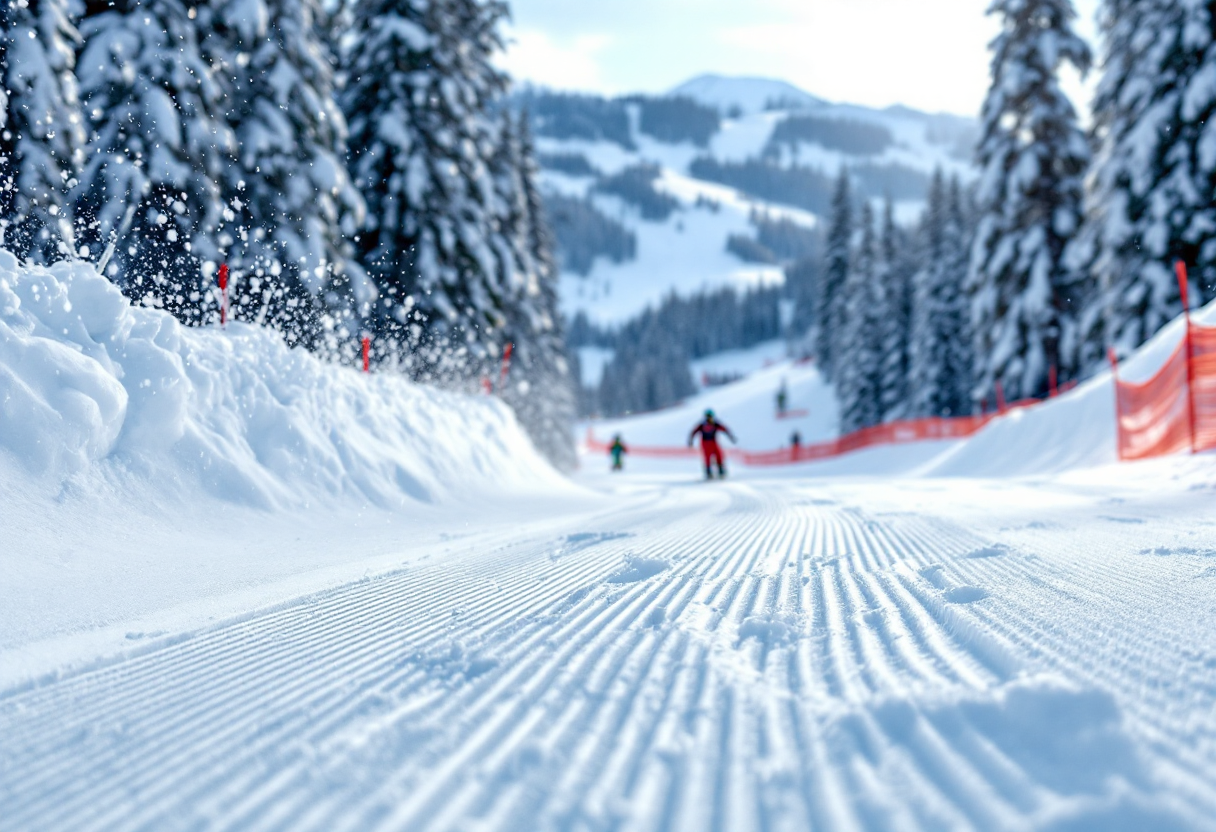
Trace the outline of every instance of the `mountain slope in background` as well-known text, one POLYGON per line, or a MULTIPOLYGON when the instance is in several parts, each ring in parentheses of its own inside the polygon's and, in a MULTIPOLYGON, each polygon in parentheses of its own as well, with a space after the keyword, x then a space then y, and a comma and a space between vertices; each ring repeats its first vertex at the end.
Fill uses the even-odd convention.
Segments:
POLYGON ((974 177, 970 154, 978 128, 973 120, 953 116, 931 115, 900 107, 883 110, 827 102, 780 80, 700 76, 659 97, 632 96, 615 99, 528 89, 516 94, 516 103, 531 114, 551 217, 563 256, 562 305, 568 316, 583 312, 594 322, 608 326, 628 319, 672 292, 686 294, 705 288, 780 284, 786 264, 814 253, 813 234, 792 251, 774 251, 763 242, 762 222, 789 224, 813 233, 827 205, 833 180, 844 166, 853 173, 860 193, 876 201, 891 196, 901 222, 913 222, 922 207, 930 175, 939 167, 966 180, 974 177))
POLYGON ((724 114, 753 114, 776 109, 797 109, 823 106, 828 103, 785 81, 755 77, 736 77, 713 74, 702 74, 675 87, 667 94, 671 97, 686 97, 717 108, 724 114))

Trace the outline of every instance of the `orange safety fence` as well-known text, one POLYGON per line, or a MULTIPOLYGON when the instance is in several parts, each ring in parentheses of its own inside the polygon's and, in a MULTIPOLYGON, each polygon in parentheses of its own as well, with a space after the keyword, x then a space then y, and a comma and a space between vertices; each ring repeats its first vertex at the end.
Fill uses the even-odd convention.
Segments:
POLYGON ((1193 449, 1198 451, 1216 448, 1216 328, 1189 324, 1187 333, 1158 372, 1146 381, 1138 383, 1120 381, 1115 373, 1116 406, 1119 457, 1123 460, 1137 460, 1167 455, 1193 449))
MULTIPOLYGON (((866 428, 830 441, 759 452, 740 449, 728 449, 727 454, 747 466, 759 467, 791 464, 825 459, 876 446, 908 443, 920 441, 964 438, 973 435, 999 414, 994 414, 948 418, 929 418, 894 422, 866 428)), ((627 445, 627 451, 631 456, 647 458, 686 458, 699 456, 699 451, 688 447, 627 445)), ((608 453, 610 444, 597 439, 589 426, 585 441, 586 449, 592 453, 608 453)), ((1038 402, 1030 400, 1012 405, 1009 410, 1027 407, 1038 402)))
POLYGON ((831 441, 758 453, 741 451, 735 455, 748 466, 771 466, 829 458, 872 447, 936 439, 964 438, 973 435, 994 416, 989 415, 952 418, 931 418, 894 422, 862 429, 831 441))
POLYGON ((1192 390, 1195 421, 1194 430, 1194 445, 1196 452, 1216 448, 1216 328, 1192 326, 1192 390))

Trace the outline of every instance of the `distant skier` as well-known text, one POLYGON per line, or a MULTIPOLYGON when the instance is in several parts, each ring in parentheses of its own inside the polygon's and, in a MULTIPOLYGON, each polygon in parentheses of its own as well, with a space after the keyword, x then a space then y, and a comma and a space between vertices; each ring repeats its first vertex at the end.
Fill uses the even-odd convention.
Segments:
POLYGON ((726 474, 723 452, 717 441, 717 433, 724 433, 733 443, 737 441, 729 429, 723 424, 717 421, 712 410, 707 410, 703 421, 694 428, 690 434, 688 442, 689 447, 693 446, 695 439, 700 436, 701 446, 705 467, 706 479, 713 479, 713 463, 717 466, 719 478, 724 478, 726 474))
POLYGON ((612 458, 612 471, 619 471, 623 470, 623 456, 628 453, 628 449, 624 443, 620 434, 616 434, 609 448, 609 454, 612 458))
POLYGON ((790 442, 791 446, 792 458, 794 461, 798 461, 800 456, 801 442, 801 436, 799 431, 796 430, 792 433, 790 442))
POLYGON ((776 400, 777 414, 778 418, 782 418, 786 415, 788 404, 788 391, 785 379, 782 379, 781 385, 776 395, 776 400))

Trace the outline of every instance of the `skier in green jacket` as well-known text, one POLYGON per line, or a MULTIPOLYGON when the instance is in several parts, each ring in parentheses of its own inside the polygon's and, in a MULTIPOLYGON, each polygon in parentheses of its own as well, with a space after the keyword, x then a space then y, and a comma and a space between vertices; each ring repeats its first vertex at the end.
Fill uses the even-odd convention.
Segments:
POLYGON ((612 471, 619 471, 623 470, 623 456, 629 452, 623 441, 621 435, 617 434, 609 448, 609 454, 612 458, 612 471))

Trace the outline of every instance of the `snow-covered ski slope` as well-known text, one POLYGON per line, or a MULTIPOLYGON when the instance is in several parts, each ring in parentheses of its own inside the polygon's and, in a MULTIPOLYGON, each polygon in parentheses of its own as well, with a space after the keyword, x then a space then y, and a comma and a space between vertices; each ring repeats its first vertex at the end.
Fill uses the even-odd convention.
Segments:
POLYGON ((1203 466, 1138 466, 1136 476, 1104 476, 1065 482, 753 480, 713 485, 622 477, 600 510, 538 520, 536 506, 492 539, 452 540, 430 560, 387 570, 193 629, 145 635, 124 652, 49 675, 0 693, 0 805, 11 830, 223 829, 228 830, 838 830, 1199 830, 1216 828, 1216 645, 1211 604, 1214 540, 1208 515, 1216 478, 1203 466))
MULTIPOLYGON (((892 135, 892 144, 877 155, 860 156, 810 141, 786 148, 787 160, 834 177, 843 165, 900 165, 927 175, 938 168, 969 181, 975 174, 967 141, 974 123, 954 116, 936 116, 898 107, 882 110, 824 101, 781 81, 704 75, 672 90, 670 95, 691 97, 724 113, 739 112, 726 118, 707 148, 659 141, 637 129, 636 113, 630 137, 636 149, 628 150, 612 141, 537 137, 537 149, 546 154, 581 154, 602 174, 611 175, 638 163, 657 165, 662 171, 656 187, 679 200, 680 208, 664 221, 643 220, 636 209, 616 197, 593 191, 593 178, 571 176, 551 170, 542 171, 542 185, 568 195, 587 196, 606 214, 626 225, 637 237, 637 258, 619 265, 598 258, 589 276, 563 272, 561 284, 562 307, 572 315, 579 310, 601 324, 620 323, 672 292, 686 294, 703 288, 740 287, 779 283, 784 279, 780 267, 745 263, 726 251, 727 238, 733 234, 753 236, 756 232, 748 218, 755 212, 813 227, 819 222, 816 214, 757 198, 689 174, 690 163, 702 156, 722 162, 744 162, 762 156, 777 124, 792 115, 807 115, 826 120, 860 122, 883 128, 892 135)), ((896 205, 899 221, 912 222, 919 214, 924 200, 904 200, 896 205)))
POLYGON ((702 371, 722 373, 734 372, 747 373, 743 380, 721 386, 705 388, 681 404, 655 412, 610 419, 594 420, 581 426, 580 434, 590 429, 597 438, 608 441, 619 432, 627 444, 661 447, 678 447, 687 441, 690 431, 708 408, 736 435, 741 446, 751 449, 772 449, 786 446, 796 430, 804 443, 828 440, 837 436, 839 419, 834 391, 822 378, 814 364, 795 362, 775 355, 780 342, 773 342, 752 350, 742 350, 710 357, 693 365, 694 376, 699 377, 702 371), (777 418, 775 397, 784 382, 787 389, 787 418, 777 418))
MULTIPOLYGON (((522 449, 492 403, 396 387, 394 417, 408 423, 424 398, 476 448, 501 440, 503 459, 524 474, 478 469, 474 457, 453 461, 429 504, 410 497, 391 505, 293 469, 296 488, 328 498, 301 505, 277 496, 251 507, 218 497, 184 460, 122 432, 111 451, 79 450, 81 465, 36 473, 37 454, 8 443, 0 451, 0 829, 8 830, 410 830, 557 831, 942 830, 1216 830, 1216 526, 1210 516, 1216 480, 1212 454, 1120 466, 1085 458, 1060 467, 1061 439, 1032 420, 1081 418, 1103 392, 1102 381, 996 426, 1005 434, 945 450, 957 472, 930 477, 891 473, 904 447, 775 471, 735 470, 726 482, 701 483, 694 463, 609 475, 603 460, 589 460, 576 483, 559 484, 522 449), (1022 456, 1021 477, 993 476, 982 460, 1022 456)), ((155 377, 119 348, 159 313, 111 306, 132 330, 89 324, 82 267, 61 267, 57 278, 8 266, 0 357, 6 402, 29 388, 43 391, 26 439, 57 441, 92 411, 51 384, 51 376, 77 380, 104 345, 123 390, 155 377)), ((380 394, 355 372, 317 365, 307 378, 319 390, 340 383, 349 409, 366 413, 380 394)), ((176 331, 183 372, 200 360, 187 347, 257 334, 176 331)), ((459 451, 387 434, 385 451, 446 458, 459 451)), ((1126 364, 1125 373, 1151 373, 1177 327, 1126 364)), ((787 368, 793 406, 818 383, 787 368)), ((336 444, 353 428, 335 421, 325 433, 336 444)), ((239 424, 258 409, 241 405, 224 417, 239 424)), ((312 419, 337 406, 319 397, 312 419)), ((256 402, 256 385, 233 395, 256 402)), ((944 461, 916 463, 940 474, 944 461)))

